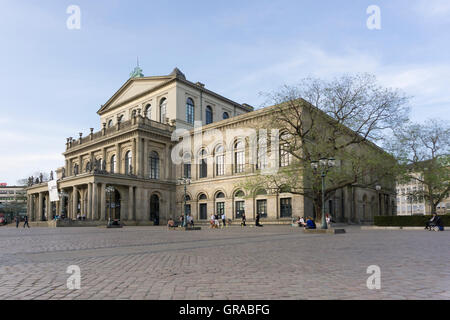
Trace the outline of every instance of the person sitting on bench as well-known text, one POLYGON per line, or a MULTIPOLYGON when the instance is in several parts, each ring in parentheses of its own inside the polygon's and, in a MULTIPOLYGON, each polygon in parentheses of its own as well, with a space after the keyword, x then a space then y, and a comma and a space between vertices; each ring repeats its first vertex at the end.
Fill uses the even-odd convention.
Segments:
POLYGON ((173 219, 171 218, 169 218, 167 226, 168 228, 175 227, 175 223, 173 219))
POLYGON ((431 230, 431 227, 438 225, 436 223, 438 219, 440 219, 435 212, 434 214, 433 212, 432 218, 426 222, 426 225, 425 229, 431 230))
POLYGON ((311 217, 308 217, 306 222, 305 229, 316 229, 316 225, 314 221, 311 217))

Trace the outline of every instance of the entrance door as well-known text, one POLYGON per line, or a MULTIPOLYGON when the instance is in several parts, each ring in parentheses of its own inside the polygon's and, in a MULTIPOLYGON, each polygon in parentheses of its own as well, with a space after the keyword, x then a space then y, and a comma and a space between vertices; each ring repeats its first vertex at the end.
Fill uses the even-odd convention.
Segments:
POLYGON ((150 203, 150 220, 154 222, 154 225, 159 225, 159 197, 155 194, 151 196, 150 203))
POLYGON ((202 220, 206 220, 207 218, 207 204, 205 203, 201 203, 199 209, 200 207, 200 218, 198 219, 202 220))

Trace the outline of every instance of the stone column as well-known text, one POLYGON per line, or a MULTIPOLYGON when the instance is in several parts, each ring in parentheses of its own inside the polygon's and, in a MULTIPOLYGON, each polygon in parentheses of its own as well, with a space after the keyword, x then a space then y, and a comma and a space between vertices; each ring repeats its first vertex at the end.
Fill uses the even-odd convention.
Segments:
POLYGON ((100 195, 101 199, 100 210, 101 210, 100 215, 100 220, 104 221, 105 219, 106 221, 106 185, 105 183, 101 183, 101 190, 100 195))
MULTIPOLYGON (((59 205, 58 215, 61 216, 63 214, 64 202, 65 197, 61 196, 60 198, 59 205)), ((63 191, 65 190, 60 190, 63 191)), ((67 216, 67 213, 66 214, 67 216)))
MULTIPOLYGON (((102 148, 102 160, 101 164, 102 166, 104 160, 105 162, 104 161, 105 165, 106 166, 106 164, 108 161, 108 159, 106 159, 106 149, 104 148, 102 148)), ((108 169, 105 167, 106 168, 102 168, 103 172, 104 171, 108 169)))
POLYGON ((148 161, 149 154, 148 149, 148 144, 146 139, 143 139, 143 165, 141 170, 142 170, 144 178, 150 177, 149 176, 149 171, 148 173, 149 168, 148 161))
POLYGON ((91 210, 92 216, 92 220, 98 220, 99 216, 98 218, 98 187, 96 183, 93 183, 92 186, 92 206, 91 210))
POLYGON ((35 216, 34 196, 33 194, 30 194, 29 199, 30 202, 29 205, 30 210, 28 214, 30 222, 31 221, 35 221, 34 215, 35 216))
POLYGON ((72 219, 76 219, 77 215, 78 207, 78 188, 75 186, 73 186, 72 206, 72 219))
POLYGON ((136 167, 135 165, 136 171, 136 175, 141 178, 143 177, 143 173, 142 158, 142 143, 140 138, 138 138, 136 142, 136 167))
POLYGON ((38 208, 38 212, 37 221, 42 221, 43 219, 43 201, 44 201, 43 197, 43 193, 41 192, 39 192, 38 208))
POLYGON ((135 220, 134 215, 134 188, 133 186, 129 186, 129 191, 128 208, 128 215, 126 218, 126 220, 135 220))
POLYGON ((88 220, 92 220, 92 183, 88 183, 88 187, 87 210, 87 218, 88 220))
POLYGON ((137 142, 135 137, 132 142, 132 164, 133 168, 131 174, 138 174, 138 169, 137 162, 138 164, 137 157, 137 151, 136 153, 137 146, 136 148, 137 142))
POLYGON ((164 176, 166 180, 170 179, 170 164, 171 160, 170 149, 168 144, 167 143, 165 147, 165 151, 164 162, 165 160, 164 167, 165 165, 164 172, 164 176))
POLYGON ((117 143, 115 146, 116 152, 116 163, 117 169, 115 173, 119 173, 119 174, 123 172, 121 166, 122 160, 121 162, 121 157, 120 144, 117 143))

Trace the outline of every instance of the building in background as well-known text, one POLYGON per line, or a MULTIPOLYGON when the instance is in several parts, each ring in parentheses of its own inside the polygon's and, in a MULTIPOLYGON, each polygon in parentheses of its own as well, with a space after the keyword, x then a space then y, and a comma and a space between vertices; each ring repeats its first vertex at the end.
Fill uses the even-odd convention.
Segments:
POLYGON ((0 183, 0 214, 7 218, 7 221, 11 221, 15 215, 19 215, 23 216, 27 214, 27 198, 25 186, 9 186, 5 183, 0 183))
MULTIPOLYGON (((416 194, 424 191, 424 187, 418 180, 412 180, 408 183, 402 183, 404 184, 397 183, 396 191, 397 193, 397 215, 431 215, 431 208, 430 204, 427 204, 423 197, 416 194)), ((448 197, 437 205, 436 212, 439 214, 450 214, 450 197, 448 197)))

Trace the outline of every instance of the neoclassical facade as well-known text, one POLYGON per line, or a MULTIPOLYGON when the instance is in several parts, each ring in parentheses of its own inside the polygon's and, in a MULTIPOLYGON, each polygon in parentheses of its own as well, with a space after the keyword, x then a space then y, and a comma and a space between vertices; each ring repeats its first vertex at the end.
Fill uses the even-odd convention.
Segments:
MULTIPOLYGON (((225 213, 228 219, 239 220, 244 212, 249 221, 253 220, 258 212, 265 223, 290 223, 293 217, 311 215, 312 204, 300 195, 287 192, 273 192, 262 189, 250 192, 241 187, 247 177, 258 174, 262 165, 250 149, 251 135, 241 134, 242 128, 254 128, 273 111, 272 106, 254 111, 250 105, 237 103, 205 88, 205 84, 189 82, 180 70, 176 68, 168 76, 144 77, 138 66, 129 79, 98 111, 101 130, 95 133, 92 128, 87 136, 70 137, 66 139, 65 165, 57 170, 57 183, 60 201, 50 202, 47 183, 37 183, 27 188, 29 218, 33 221, 49 221, 57 214, 73 219, 79 215, 86 216, 86 220, 101 223, 109 219, 119 219, 127 225, 148 225, 165 223, 169 217, 176 218, 185 211, 193 216, 196 221, 207 221, 212 213, 225 213), (184 137, 183 141, 191 139, 191 151, 187 154, 180 153, 178 137, 184 137), (182 177, 189 177, 189 185, 179 183, 182 177)), ((335 197, 327 202, 327 211, 341 221, 370 222, 375 214, 395 214, 395 189, 387 186, 380 191, 361 188, 356 185, 336 193, 335 197)))

